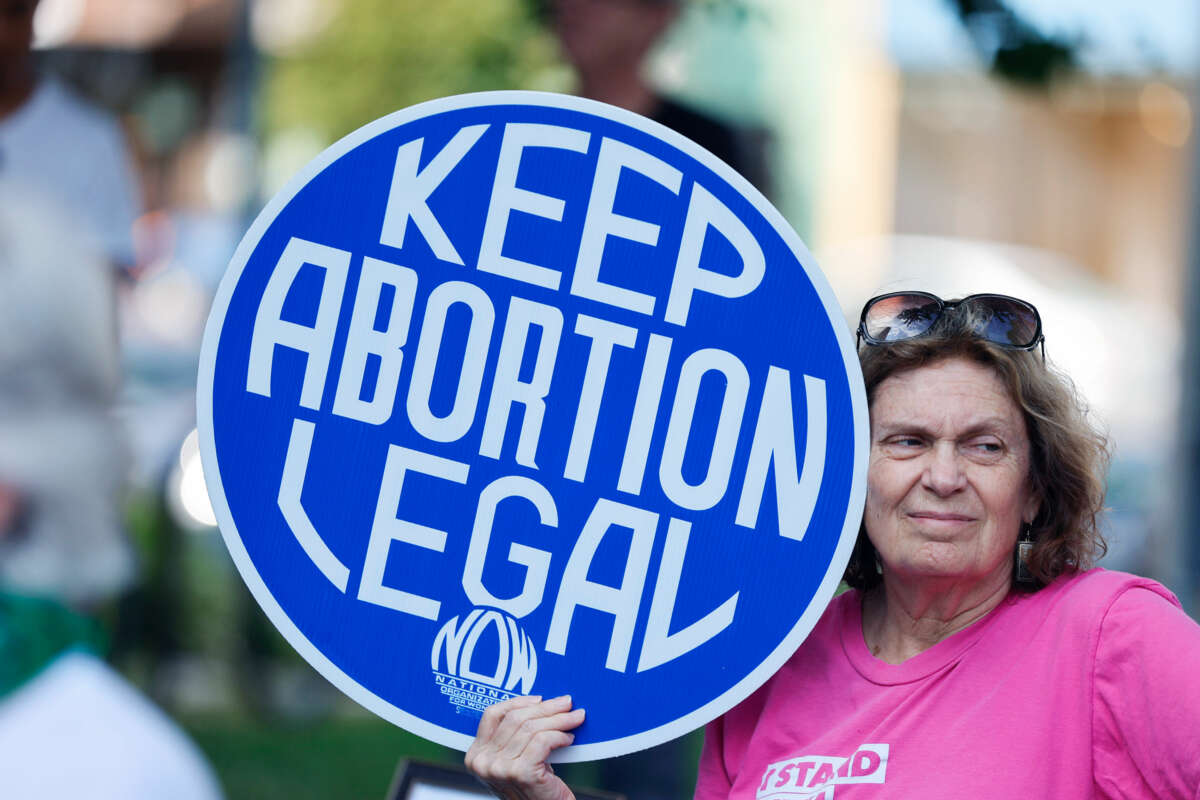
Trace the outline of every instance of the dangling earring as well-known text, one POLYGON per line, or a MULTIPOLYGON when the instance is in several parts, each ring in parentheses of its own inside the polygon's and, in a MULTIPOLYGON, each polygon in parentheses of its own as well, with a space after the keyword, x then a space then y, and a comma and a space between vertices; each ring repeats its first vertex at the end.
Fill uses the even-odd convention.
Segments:
POLYGON ((1029 569, 1028 564, 1033 548, 1032 526, 1028 523, 1023 523, 1020 532, 1015 554, 1015 580, 1019 583, 1033 584, 1035 580, 1029 569))

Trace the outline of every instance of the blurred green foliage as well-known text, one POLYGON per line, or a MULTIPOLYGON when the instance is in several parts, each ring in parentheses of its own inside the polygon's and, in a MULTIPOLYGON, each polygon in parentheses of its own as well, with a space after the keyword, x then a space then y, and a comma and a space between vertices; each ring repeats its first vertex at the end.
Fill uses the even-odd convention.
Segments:
POLYGON ((295 53, 268 59, 263 78, 263 127, 266 134, 295 127, 309 128, 329 142, 389 112, 432 98, 472 91, 507 89, 562 89, 566 80, 553 39, 522 0, 442 0, 435 4, 414 0, 339 0, 336 16, 317 38, 295 53))
POLYGON ((215 767, 228 800, 383 800, 400 758, 407 758, 445 763, 460 763, 462 755, 405 732, 385 721, 372 717, 339 717, 303 723, 271 721, 234 715, 191 715, 180 720, 215 767))

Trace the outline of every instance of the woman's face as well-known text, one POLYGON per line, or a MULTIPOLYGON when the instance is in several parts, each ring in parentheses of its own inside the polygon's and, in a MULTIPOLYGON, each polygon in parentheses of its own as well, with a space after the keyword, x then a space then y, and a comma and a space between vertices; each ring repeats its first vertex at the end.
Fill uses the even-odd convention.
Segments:
POLYGON ((866 529, 885 566, 885 575, 906 580, 957 578, 969 581, 1003 580, 1010 570, 1021 523, 1032 521, 1039 505, 1030 487, 1030 446, 1023 416, 992 369, 964 359, 950 359, 890 376, 877 387, 871 407, 871 448, 865 518, 866 529))

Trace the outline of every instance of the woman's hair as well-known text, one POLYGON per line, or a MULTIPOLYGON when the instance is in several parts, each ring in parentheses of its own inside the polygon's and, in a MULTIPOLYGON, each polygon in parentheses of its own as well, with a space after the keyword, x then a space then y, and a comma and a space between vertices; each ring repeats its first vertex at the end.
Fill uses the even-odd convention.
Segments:
MULTIPOLYGON (((1031 447, 1029 482, 1041 505, 1030 530, 1034 544, 1026 563, 1035 583, 1013 586, 1036 591, 1061 575, 1088 568, 1107 548, 1096 521, 1104 502, 1104 482, 1109 456, 1106 437, 1094 428, 1070 379, 1046 365, 1037 350, 1023 351, 1003 348, 977 337, 968 311, 960 306, 945 314, 928 336, 881 345, 861 347, 860 356, 869 408, 873 403, 877 389, 889 376, 958 357, 992 369, 1023 414, 1031 447)), ((876 552, 867 535, 862 525, 843 579, 853 588, 868 589, 881 582, 876 552)))

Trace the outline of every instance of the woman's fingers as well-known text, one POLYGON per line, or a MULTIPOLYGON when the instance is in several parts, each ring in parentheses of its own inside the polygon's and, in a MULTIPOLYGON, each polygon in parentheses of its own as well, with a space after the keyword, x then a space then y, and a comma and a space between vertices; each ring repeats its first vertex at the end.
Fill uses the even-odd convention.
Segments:
POLYGON ((490 706, 484 711, 476 735, 476 742, 490 740, 506 715, 510 711, 534 705, 542 701, 541 696, 518 696, 490 706))
POLYGON ((484 752, 504 753, 506 757, 515 758, 520 756, 534 735, 547 730, 570 730, 583 722, 583 710, 571 711, 571 699, 568 695, 543 701, 536 697, 514 698, 492 706, 484 713, 472 748, 484 752))
POLYGON ((515 698, 490 706, 484 713, 477 731, 475 742, 497 751, 506 745, 527 719, 541 718, 558 712, 561 704, 561 697, 546 702, 537 696, 515 698))
POLYGON ((483 714, 476 738, 465 757, 466 766, 503 797, 560 800, 572 797, 569 789, 554 774, 546 762, 552 751, 572 743, 575 735, 569 732, 582 723, 585 715, 583 709, 571 710, 571 697, 564 696, 543 701, 536 697, 514 698, 491 707, 483 714))
POLYGON ((557 730, 569 730, 581 723, 583 719, 576 720, 571 715, 571 698, 566 696, 551 699, 535 705, 518 707, 507 712, 497 729, 493 738, 499 750, 512 757, 518 757, 528 745, 531 738, 542 731, 557 730))
MULTIPOLYGON (((575 737, 573 733, 561 730, 543 730, 531 737, 529 743, 523 752, 524 757, 523 761, 541 764, 545 764, 553 750, 572 744, 575 737)), ((582 708, 578 713, 582 722, 582 708)))

